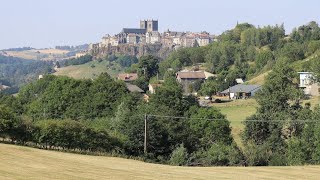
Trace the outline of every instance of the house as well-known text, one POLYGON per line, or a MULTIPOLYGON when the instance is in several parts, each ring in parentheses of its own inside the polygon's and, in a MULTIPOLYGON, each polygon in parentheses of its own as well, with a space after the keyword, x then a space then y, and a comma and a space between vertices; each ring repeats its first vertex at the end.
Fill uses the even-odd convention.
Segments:
POLYGON ((130 33, 127 35, 127 43, 130 44, 137 44, 138 42, 138 36, 136 34, 130 33))
POLYGON ((126 82, 130 82, 134 81, 138 78, 138 74, 136 73, 121 73, 123 74, 118 74, 118 80, 121 80, 126 82))
POLYGON ((126 86, 129 91, 135 93, 144 93, 144 91, 142 89, 135 85, 128 83, 126 83, 126 86))
POLYGON ((319 96, 320 94, 320 88, 319 83, 315 82, 314 83, 313 73, 311 72, 298 72, 299 76, 299 87, 303 89, 304 93, 304 94, 314 96, 319 96))
POLYGON ((148 85, 149 89, 149 91, 151 94, 155 94, 156 93, 156 89, 161 86, 163 85, 161 84, 157 83, 159 84, 150 84, 148 85))
POLYGON ((156 31, 154 31, 146 33, 146 43, 150 44, 154 44, 160 42, 160 33, 156 31))
POLYGON ((5 90, 11 88, 9 86, 1 85, 0 86, 0 91, 5 90))
POLYGON ((190 87, 197 81, 204 81, 206 78, 206 76, 204 72, 202 71, 181 71, 177 73, 176 76, 177 81, 182 85, 185 93, 191 93, 190 91, 190 87))
POLYGON ((221 94, 226 95, 230 95, 228 96, 232 99, 242 99, 251 97, 255 95, 255 93, 261 89, 261 86, 259 85, 252 85, 238 84, 236 85, 231 87, 221 92, 221 94))

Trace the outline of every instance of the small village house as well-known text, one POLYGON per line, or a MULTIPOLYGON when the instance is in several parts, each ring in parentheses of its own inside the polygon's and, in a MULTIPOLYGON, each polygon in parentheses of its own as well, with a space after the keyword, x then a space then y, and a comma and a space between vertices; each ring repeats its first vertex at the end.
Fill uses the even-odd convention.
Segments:
POLYGON ((196 81, 204 81, 206 78, 206 76, 204 72, 202 71, 181 71, 177 73, 176 76, 177 81, 182 85, 185 93, 191 93, 189 89, 196 81))
POLYGON ((231 87, 221 92, 222 95, 228 96, 228 94, 231 99, 244 99, 249 98, 255 96, 256 92, 258 92, 261 88, 261 86, 259 85, 252 85, 238 84, 236 85, 231 87))
POLYGON ((315 82, 313 77, 313 73, 311 72, 298 72, 299 76, 299 87, 303 89, 304 93, 304 94, 312 96, 319 96, 320 94, 320 88, 319 83, 315 82))

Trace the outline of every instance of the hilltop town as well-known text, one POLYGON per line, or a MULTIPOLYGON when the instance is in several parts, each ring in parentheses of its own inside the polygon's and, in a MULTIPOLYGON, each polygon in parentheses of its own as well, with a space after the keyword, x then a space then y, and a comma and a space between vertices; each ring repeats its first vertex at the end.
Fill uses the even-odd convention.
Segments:
MULTIPOLYGON (((103 54, 118 53, 140 56, 148 54, 153 54, 155 53, 159 56, 163 56, 158 53, 162 51, 160 50, 170 51, 185 47, 198 47, 205 46, 212 42, 216 40, 216 37, 204 31, 202 32, 184 32, 172 31, 168 30, 164 32, 159 32, 158 20, 140 20, 140 28, 123 28, 121 32, 115 35, 106 34, 106 35, 102 37, 101 42, 94 44, 90 44, 89 48, 89 52, 95 55, 103 54)), ((165 56, 168 53, 161 53, 165 56)))

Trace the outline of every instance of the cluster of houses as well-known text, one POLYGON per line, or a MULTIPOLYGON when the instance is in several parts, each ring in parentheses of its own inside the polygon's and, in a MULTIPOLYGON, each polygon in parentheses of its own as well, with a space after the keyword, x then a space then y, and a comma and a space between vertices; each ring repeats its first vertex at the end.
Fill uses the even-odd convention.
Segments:
POLYGON ((162 33, 159 33, 158 28, 158 20, 141 20, 140 23, 140 28, 123 28, 121 32, 113 36, 111 36, 108 34, 104 36, 99 44, 99 47, 117 46, 120 44, 156 44, 158 43, 165 47, 176 47, 174 48, 183 47, 206 46, 211 42, 215 40, 215 36, 211 35, 206 32, 197 33, 191 32, 180 32, 172 31, 168 30, 162 33))
MULTIPOLYGON (((227 96, 231 99, 246 99, 252 97, 261 89, 261 85, 256 85, 244 84, 244 81, 241 79, 236 79, 237 84, 228 88, 223 91, 218 93, 219 95, 223 96, 227 96)), ((190 93, 189 86, 198 81, 206 81, 208 78, 216 76, 215 75, 205 71, 194 71, 184 70, 176 73, 176 78, 178 82, 182 85, 185 94, 190 93)), ((300 86, 303 90, 306 95, 315 96, 320 96, 320 88, 319 84, 314 82, 312 73, 308 72, 299 72, 300 76, 300 86)), ((144 94, 147 96, 143 90, 137 86, 131 83, 138 78, 138 74, 134 73, 125 73, 118 75, 118 79, 124 81, 127 87, 130 92, 136 92, 144 94)), ((148 89, 149 87, 149 93, 152 94, 156 93, 156 89, 162 85, 163 81, 159 81, 158 83, 153 84, 149 84, 148 89)))
MULTIPOLYGON (((194 71, 184 70, 176 73, 176 79, 182 86, 185 94, 195 93, 197 92, 190 92, 190 88, 189 90, 190 85, 191 85, 197 81, 205 82, 207 79, 211 77, 215 77, 216 75, 210 73, 205 71, 194 71)), ((259 85, 249 85, 243 84, 242 80, 238 79, 237 82, 241 83, 227 89, 219 93, 220 95, 225 96, 229 96, 231 99, 248 98, 255 95, 255 93, 262 87, 259 85)), ((135 73, 123 73, 125 74, 120 74, 118 75, 118 79, 123 81, 126 83, 127 89, 131 92, 145 93, 142 89, 137 86, 132 84, 132 82, 136 80, 139 76, 135 73)), ((149 84, 148 89, 150 94, 152 94, 156 93, 156 89, 162 85, 163 81, 159 81, 158 83, 153 84, 149 84)))

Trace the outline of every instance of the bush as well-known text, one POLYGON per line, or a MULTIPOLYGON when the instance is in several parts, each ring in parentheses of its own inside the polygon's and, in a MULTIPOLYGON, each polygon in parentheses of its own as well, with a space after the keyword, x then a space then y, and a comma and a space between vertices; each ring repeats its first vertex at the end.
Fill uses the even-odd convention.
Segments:
POLYGON ((172 152, 169 162, 171 165, 182 166, 187 164, 188 156, 187 150, 184 146, 183 144, 179 144, 181 145, 178 147, 172 152))
POLYGON ((201 150, 195 153, 192 158, 193 164, 198 164, 206 166, 233 166, 242 164, 243 160, 243 156, 238 148, 234 144, 232 145, 228 145, 221 143, 216 143, 211 146, 207 151, 205 150, 201 150))
POLYGON ((244 153, 246 161, 246 164, 250 166, 266 166, 268 165, 271 154, 268 149, 267 145, 261 144, 263 145, 257 145, 250 143, 246 144, 245 147, 246 145, 244 153))

